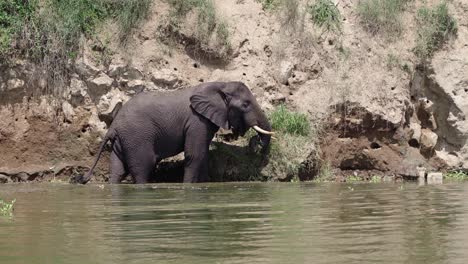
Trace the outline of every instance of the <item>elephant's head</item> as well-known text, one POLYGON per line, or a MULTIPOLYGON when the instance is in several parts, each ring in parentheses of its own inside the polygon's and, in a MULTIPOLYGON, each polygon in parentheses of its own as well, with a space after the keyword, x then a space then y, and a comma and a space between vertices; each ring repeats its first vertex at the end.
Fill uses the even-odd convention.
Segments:
POLYGON ((271 130, 271 126, 265 114, 264 114, 255 98, 246 85, 241 82, 210 82, 196 86, 190 99, 192 108, 198 113, 202 115, 218 126, 225 129, 231 129, 235 135, 244 135, 249 128, 255 129, 259 135, 261 144, 263 148, 263 153, 267 153, 272 134, 271 130))

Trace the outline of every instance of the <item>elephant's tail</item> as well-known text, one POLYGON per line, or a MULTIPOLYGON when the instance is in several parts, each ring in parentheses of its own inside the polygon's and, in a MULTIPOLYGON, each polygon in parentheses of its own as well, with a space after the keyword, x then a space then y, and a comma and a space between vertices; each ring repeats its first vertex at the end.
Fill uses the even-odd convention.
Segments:
POLYGON ((93 165, 89 171, 84 175, 79 175, 75 176, 70 179, 70 183, 79 184, 86 184, 91 178, 93 172, 99 160, 107 142, 111 139, 113 138, 113 131, 115 131, 111 128, 107 133, 104 138, 100 146, 97 156, 93 165))

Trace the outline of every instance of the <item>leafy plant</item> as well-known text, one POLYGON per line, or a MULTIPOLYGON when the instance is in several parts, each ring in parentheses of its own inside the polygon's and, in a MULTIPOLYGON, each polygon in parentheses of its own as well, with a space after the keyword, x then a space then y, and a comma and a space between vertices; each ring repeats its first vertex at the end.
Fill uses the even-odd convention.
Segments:
POLYGON ((442 46, 449 37, 457 33, 457 24, 455 18, 449 14, 448 7, 445 1, 433 8, 423 7, 418 10, 417 21, 418 26, 417 35, 417 43, 415 48, 415 52, 419 57, 424 58, 430 57, 438 49, 442 46))
POLYGON ((313 4, 308 7, 308 11, 314 24, 325 29, 327 31, 332 31, 336 33, 340 33, 342 29, 342 24, 341 17, 340 13, 338 9, 331 0, 316 0, 314 4, 313 4))
POLYGON ((273 130, 279 131, 293 135, 307 136, 310 131, 310 124, 308 119, 305 114, 290 111, 283 105, 278 106, 270 115, 273 130))
POLYGON ((16 199, 15 199, 10 202, 6 202, 1 199, 0 200, 0 215, 7 216, 11 216, 13 212, 13 208, 14 204, 16 201, 16 199))

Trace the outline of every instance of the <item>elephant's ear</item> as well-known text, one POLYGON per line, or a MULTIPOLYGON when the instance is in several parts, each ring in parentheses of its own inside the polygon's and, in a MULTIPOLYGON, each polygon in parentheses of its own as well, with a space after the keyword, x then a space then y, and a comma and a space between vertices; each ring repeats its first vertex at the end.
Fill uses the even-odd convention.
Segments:
POLYGON ((211 83, 206 83, 195 87, 192 95, 190 98, 191 105, 194 110, 212 122, 219 127, 225 129, 229 129, 228 120, 228 115, 227 113, 228 109, 226 99, 226 95, 223 93, 224 83, 218 83, 215 82, 211 83))

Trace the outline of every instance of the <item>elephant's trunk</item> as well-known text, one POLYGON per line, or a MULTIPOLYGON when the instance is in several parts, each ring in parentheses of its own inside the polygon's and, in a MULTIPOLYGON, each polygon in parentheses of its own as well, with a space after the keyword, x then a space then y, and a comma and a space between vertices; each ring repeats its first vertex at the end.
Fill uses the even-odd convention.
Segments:
POLYGON ((253 126, 252 126, 257 132, 260 138, 261 143, 262 147, 262 154, 266 155, 269 151, 271 136, 273 134, 271 126, 265 114, 260 110, 259 109, 259 114, 257 114, 257 124, 253 126), (256 129, 256 127, 258 128, 260 129, 256 129))

